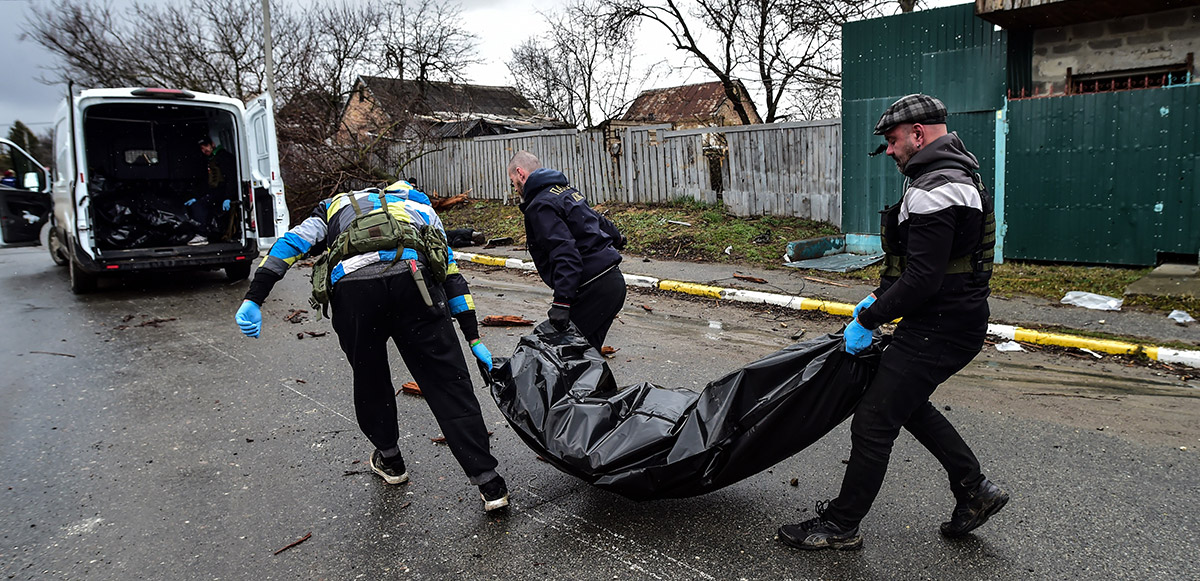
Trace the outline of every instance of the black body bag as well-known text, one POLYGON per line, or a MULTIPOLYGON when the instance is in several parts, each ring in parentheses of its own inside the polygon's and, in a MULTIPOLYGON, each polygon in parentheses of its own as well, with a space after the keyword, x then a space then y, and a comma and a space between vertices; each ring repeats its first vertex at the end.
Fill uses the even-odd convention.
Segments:
POLYGON ((491 392, 500 410, 525 443, 557 468, 595 485, 634 500, 691 497, 716 490, 764 470, 808 447, 850 416, 875 372, 883 348, 890 337, 878 339, 864 352, 854 357, 843 351, 841 334, 830 334, 784 348, 706 385, 701 392, 665 388, 645 382, 618 388, 604 358, 573 330, 558 333, 545 321, 533 333, 521 339, 512 359, 499 359, 491 375, 491 392))

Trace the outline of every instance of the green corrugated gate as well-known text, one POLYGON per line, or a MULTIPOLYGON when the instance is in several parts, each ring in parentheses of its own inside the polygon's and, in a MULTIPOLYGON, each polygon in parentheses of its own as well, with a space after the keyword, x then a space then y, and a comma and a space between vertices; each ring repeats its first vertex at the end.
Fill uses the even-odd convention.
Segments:
POLYGON ((1025 259, 1144 265, 1155 264, 1158 252, 1194 255, 1200 247, 1200 194, 1197 178, 1200 167, 1200 84, 1176 87, 1013 101, 1009 104, 1008 162, 1006 168, 1006 257, 1025 259))
POLYGON ((901 96, 917 92, 934 95, 945 103, 950 112, 948 127, 959 134, 968 148, 979 158, 985 183, 992 184, 995 168, 995 112, 1004 106, 1007 58, 1006 33, 975 17, 972 5, 968 4, 846 24, 843 30, 843 228, 844 232, 879 234, 879 210, 899 199, 903 180, 891 159, 885 156, 867 157, 883 140, 871 132, 882 111, 901 96))
POLYGON ((847 24, 843 30, 843 230, 849 234, 878 234, 878 211, 901 197, 902 177, 887 156, 866 157, 883 140, 870 132, 885 107, 904 94, 923 92, 940 98, 951 112, 947 122, 982 163, 980 172, 997 197, 1004 258, 1138 265, 1156 264, 1160 253, 1196 255, 1200 244, 1200 85, 1021 100, 1004 103, 1008 85, 1018 94, 1029 89, 1033 50, 1031 32, 1009 34, 974 16, 972 3, 847 24), (997 140, 997 113, 1006 110, 1009 131, 997 140), (996 159, 1004 151, 1002 177, 995 174, 996 159))

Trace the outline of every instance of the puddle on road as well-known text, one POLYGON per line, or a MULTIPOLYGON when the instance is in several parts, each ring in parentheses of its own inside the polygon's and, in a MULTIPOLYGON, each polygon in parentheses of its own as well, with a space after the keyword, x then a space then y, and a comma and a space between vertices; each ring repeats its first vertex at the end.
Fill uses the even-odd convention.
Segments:
MULTIPOLYGON (((1176 380, 1132 376, 1124 373, 1102 372, 1080 369, 1064 365, 1050 365, 1028 364, 991 360, 982 360, 971 365, 961 374, 973 377, 1040 386, 1053 390, 1071 390, 1086 389, 1095 394, 1114 395, 1140 395, 1200 398, 1200 391, 1188 383, 1176 380)), ((1150 369, 1143 373, 1153 373, 1150 369)))
MULTIPOLYGON (((649 311, 628 305, 628 300, 620 314, 621 320, 628 324, 637 324, 647 327, 652 326, 663 333, 683 337, 699 336, 711 341, 720 342, 732 341, 778 349, 792 343, 787 338, 770 332, 768 323, 760 327, 745 325, 732 325, 726 321, 694 316, 677 315, 658 311, 649 311)), ((482 291, 489 291, 499 295, 499 300, 523 301, 541 308, 541 302, 549 302, 550 295, 548 289, 544 293, 531 291, 529 286, 475 276, 470 284, 477 303, 482 291)))

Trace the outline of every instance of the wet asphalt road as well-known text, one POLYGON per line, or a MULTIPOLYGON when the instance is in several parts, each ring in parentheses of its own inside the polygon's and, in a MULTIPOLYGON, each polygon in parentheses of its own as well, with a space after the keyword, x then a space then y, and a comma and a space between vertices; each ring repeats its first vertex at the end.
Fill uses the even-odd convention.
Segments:
MULTIPOLYGON (((781 546, 772 538, 778 525, 808 519, 814 501, 835 495, 850 444, 847 425, 770 471, 704 497, 637 504, 584 484, 537 460, 504 423, 485 390, 477 389, 514 502, 506 516, 489 517, 445 447, 430 441, 440 433, 420 398, 400 395, 402 443, 413 482, 388 488, 364 466, 370 446, 357 431, 348 389, 349 371, 333 334, 297 340, 297 333, 330 331, 328 320, 291 324, 281 319, 292 308, 306 308, 306 277, 294 271, 266 304, 263 338, 243 339, 231 320, 246 283, 228 284, 218 272, 132 278, 81 298, 69 294, 66 270, 53 266, 42 248, 0 248, 0 370, 0 574, 11 579, 954 579, 1200 579, 1200 465, 1195 447, 1130 442, 1103 432, 1014 417, 1002 410, 957 406, 946 412, 980 456, 987 473, 1013 494, 1015 500, 976 535, 953 543, 936 532, 952 505, 942 471, 907 433, 898 440, 885 488, 863 527, 867 547, 857 553, 803 553, 781 546), (274 552, 309 533, 310 539, 275 556, 274 552)), ((693 388, 787 343, 788 332, 707 321, 736 321, 745 316, 726 307, 705 307, 703 318, 662 299, 651 314, 637 307, 648 299, 634 294, 607 342, 622 349, 611 362, 622 385, 642 380, 693 388)), ((480 312, 542 318, 550 295, 535 278, 475 268, 468 273, 480 312)), ((487 329, 485 340, 496 355, 510 354, 522 329, 487 329)), ((1005 389, 1003 374, 973 373, 950 381, 965 389, 1005 389)), ((396 386, 410 378, 394 355, 396 386)), ((814 334, 832 323, 808 323, 814 334)))

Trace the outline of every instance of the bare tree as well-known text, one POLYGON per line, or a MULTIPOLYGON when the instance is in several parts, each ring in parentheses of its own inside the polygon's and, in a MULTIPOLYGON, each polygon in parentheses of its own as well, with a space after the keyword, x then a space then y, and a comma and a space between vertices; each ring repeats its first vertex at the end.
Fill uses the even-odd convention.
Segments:
MULTIPOLYGON (((423 81, 460 81, 465 67, 474 62, 476 38, 462 26, 460 9, 450 0, 393 0, 353 3, 336 0, 319 0, 302 7, 274 0, 271 9, 275 65, 279 136, 291 207, 301 216, 313 202, 342 187, 382 182, 399 174, 402 161, 418 143, 403 145, 409 120, 397 111, 366 132, 370 137, 337 144, 330 139, 340 128, 342 109, 359 75, 386 75, 423 81)), ((137 1, 118 11, 110 0, 57 0, 35 8, 23 29, 23 38, 40 44, 60 58, 47 72, 46 83, 74 81, 81 87, 162 86, 222 94, 248 101, 265 90, 265 62, 261 39, 261 13, 257 3, 243 0, 178 0, 171 2, 137 1)))
POLYGON ((751 121, 736 90, 736 80, 742 80, 765 95, 765 122, 775 122, 793 115, 803 116, 820 115, 835 111, 840 83, 840 27, 849 20, 883 14, 883 8, 894 0, 667 0, 604 0, 611 23, 630 18, 645 19, 656 23, 668 33, 672 45, 722 82, 726 94, 743 123, 751 121))
POLYGON ((640 89, 650 71, 637 71, 634 62, 636 21, 629 19, 610 26, 604 22, 600 1, 592 0, 573 0, 562 12, 542 14, 550 33, 526 40, 515 48, 507 65, 516 80, 517 86, 539 110, 558 119, 580 126, 591 127, 620 113, 630 101, 633 93, 640 89))

